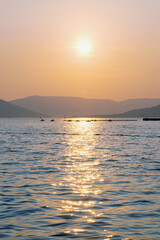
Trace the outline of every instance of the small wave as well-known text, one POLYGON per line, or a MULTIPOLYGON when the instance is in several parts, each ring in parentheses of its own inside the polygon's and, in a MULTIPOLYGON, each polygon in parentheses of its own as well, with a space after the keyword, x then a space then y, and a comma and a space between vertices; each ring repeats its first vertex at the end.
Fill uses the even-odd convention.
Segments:
POLYGON ((10 236, 8 234, 0 233, 0 238, 8 238, 10 236))
POLYGON ((143 213, 135 212, 136 213, 131 213, 127 215, 128 217, 133 218, 144 218, 148 217, 146 218, 151 217, 158 217, 159 215, 153 212, 149 213, 151 212, 148 213, 144 212, 143 213))
POLYGON ((42 212, 43 210, 40 208, 27 208, 29 209, 19 210, 14 213, 14 216, 19 216, 17 215, 23 216, 27 216, 34 213, 38 212, 42 212))
POLYGON ((70 135, 68 136, 73 135, 73 136, 76 135, 83 135, 79 133, 75 133, 61 132, 54 132, 48 133, 50 132, 46 133, 43 133, 43 132, 40 134, 45 135, 61 135, 59 136, 63 135, 61 136, 66 135, 70 135))
POLYGON ((60 222, 58 223, 54 223, 41 226, 44 227, 57 227, 68 224, 65 222, 60 222))
POLYGON ((55 234, 49 235, 52 237, 65 237, 74 236, 74 237, 76 236, 68 233, 60 232, 55 234))
POLYGON ((138 200, 136 201, 135 201, 131 204, 136 205, 149 205, 152 204, 150 205, 155 204, 155 202, 147 200, 138 200))
POLYGON ((151 195, 158 194, 157 191, 143 191, 142 193, 146 195, 151 195))
POLYGON ((127 134, 111 134, 110 136, 123 137, 133 137, 131 138, 143 137, 141 135, 137 135, 127 134))
MULTIPOLYGON (((5 224, 7 225, 0 226, 0 229, 3 230, 13 230, 17 229, 17 226, 12 224, 5 224)), ((0 234, 0 236, 1 236, 1 235, 0 234)))
POLYGON ((149 170, 151 171, 160 171, 160 168, 153 168, 151 169, 149 170))

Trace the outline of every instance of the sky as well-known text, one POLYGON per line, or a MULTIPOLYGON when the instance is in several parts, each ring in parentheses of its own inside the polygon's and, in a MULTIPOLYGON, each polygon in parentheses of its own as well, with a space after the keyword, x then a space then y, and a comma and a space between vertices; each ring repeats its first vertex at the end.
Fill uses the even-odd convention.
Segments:
POLYGON ((69 96, 91 98, 110 99, 118 101, 124 100, 130 98, 160 98, 160 0, 0 0, 0 98, 8 101, 33 95, 50 96, 69 96), (89 46, 89 50, 86 54, 76 47, 83 41, 86 41, 89 46))

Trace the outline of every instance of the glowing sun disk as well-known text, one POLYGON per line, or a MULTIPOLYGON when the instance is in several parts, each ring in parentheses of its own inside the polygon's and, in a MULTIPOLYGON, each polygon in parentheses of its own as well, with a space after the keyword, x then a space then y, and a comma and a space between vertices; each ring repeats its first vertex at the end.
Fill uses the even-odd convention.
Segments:
POLYGON ((89 43, 86 41, 84 40, 80 42, 77 46, 78 51, 84 54, 88 53, 89 52, 91 48, 89 43))

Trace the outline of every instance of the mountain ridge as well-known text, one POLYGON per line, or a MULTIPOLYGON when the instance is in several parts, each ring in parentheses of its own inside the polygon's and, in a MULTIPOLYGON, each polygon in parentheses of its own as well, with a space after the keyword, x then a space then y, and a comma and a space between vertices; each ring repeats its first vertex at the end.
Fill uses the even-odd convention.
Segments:
POLYGON ((110 117, 117 118, 115 117, 122 118, 143 118, 145 117, 150 118, 154 117, 152 118, 159 118, 160 116, 160 103, 159 105, 148 108, 138 109, 136 109, 122 113, 118 114, 106 115, 100 116, 103 117, 110 117))
POLYGON ((29 97, 13 100, 9 102, 16 105, 30 110, 39 112, 45 115, 56 117, 62 117, 65 115, 66 117, 77 116, 82 117, 80 116, 103 115, 117 114, 139 108, 151 107, 160 104, 160 99, 155 98, 155 99, 150 98, 134 99, 129 99, 121 101, 116 101, 108 99, 90 99, 78 97, 55 96, 42 96, 34 95, 29 97))
POLYGON ((45 117, 45 115, 23 108, 13 104, 5 101, 1 99, 0 100, 0 117, 12 117, 16 118, 23 117, 21 118, 26 117, 45 117))

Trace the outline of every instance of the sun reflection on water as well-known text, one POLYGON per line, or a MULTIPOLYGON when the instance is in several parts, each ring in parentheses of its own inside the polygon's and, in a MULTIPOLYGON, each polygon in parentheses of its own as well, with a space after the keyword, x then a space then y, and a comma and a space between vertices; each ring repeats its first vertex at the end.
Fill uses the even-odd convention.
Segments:
MULTIPOLYGON (((104 181, 101 177, 100 166, 99 168, 100 161, 94 156, 95 138, 94 134, 95 132, 95 125, 91 122, 85 121, 83 120, 78 122, 72 122, 72 131, 79 134, 71 136, 68 142, 68 146, 69 146, 66 150, 65 155, 67 155, 67 159, 66 164, 64 168, 65 173, 63 179, 63 181, 68 188, 71 189, 72 194, 70 199, 66 199, 62 200, 61 205, 61 210, 77 216, 77 213, 81 213, 81 220, 78 222, 86 222, 86 224, 90 224, 95 223, 95 218, 101 215, 96 208, 97 200, 97 196, 101 191, 96 183, 104 181)), ((74 229, 71 230, 77 233, 79 232, 74 229)))

